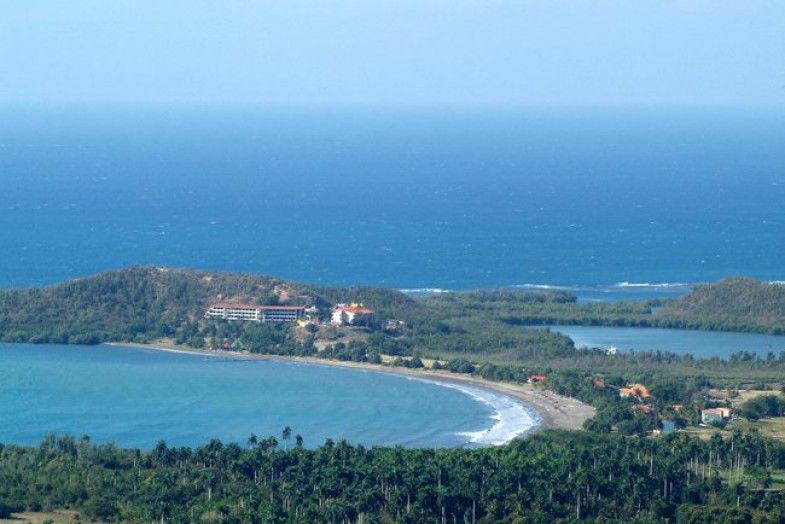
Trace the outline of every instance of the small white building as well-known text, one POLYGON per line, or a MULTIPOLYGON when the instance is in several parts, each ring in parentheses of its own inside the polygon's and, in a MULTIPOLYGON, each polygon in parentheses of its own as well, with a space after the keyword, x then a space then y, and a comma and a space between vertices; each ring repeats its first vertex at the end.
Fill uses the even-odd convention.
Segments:
POLYGON ((730 418, 733 411, 729 408, 720 408, 711 408, 702 410, 701 415, 701 421, 705 424, 712 424, 721 422, 730 418))
POLYGON ((349 325, 353 324, 358 317, 372 315, 373 311, 367 308, 362 303, 352 303, 350 304, 338 304, 332 309, 331 316, 331 323, 336 326, 349 325))
POLYGON ((267 306, 243 304, 218 303, 211 306, 205 315, 206 318, 213 318, 229 320, 234 320, 253 321, 266 323, 271 322, 293 322, 301 318, 304 314, 304 308, 300 306, 267 306))

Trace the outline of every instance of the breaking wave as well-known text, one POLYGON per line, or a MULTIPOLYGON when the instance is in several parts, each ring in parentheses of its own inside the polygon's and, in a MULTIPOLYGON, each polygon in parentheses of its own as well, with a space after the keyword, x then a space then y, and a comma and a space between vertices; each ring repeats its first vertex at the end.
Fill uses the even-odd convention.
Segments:
POLYGON ((532 283, 516 284, 508 286, 512 288, 553 290, 582 291, 598 291, 614 289, 643 288, 659 289, 680 288, 686 288, 692 286, 693 284, 681 282, 667 282, 659 283, 622 281, 611 285, 565 285, 532 283))
POLYGON ((644 283, 639 283, 623 281, 616 284, 612 287, 623 288, 673 288, 688 287, 691 285, 687 283, 676 282, 654 283, 642 282, 644 283))
POLYGON ((495 413, 490 417, 494 421, 490 428, 458 433, 459 436, 466 438, 466 444, 474 446, 498 446, 503 445, 518 437, 527 433, 538 427, 541 421, 539 414, 532 408, 506 395, 481 388, 456 383, 416 378, 412 379, 418 380, 457 390, 490 407, 495 413))
POLYGON ((451 291, 446 289, 438 288, 415 288, 413 289, 399 289, 398 291, 408 294, 436 294, 451 293, 451 291))
POLYGON ((527 283, 523 284, 520 284, 509 286, 514 288, 531 289, 554 290, 579 290, 580 288, 576 286, 564 286, 545 284, 534 284, 527 283))
MULTIPOLYGON (((696 284, 683 282, 641 282, 621 281, 613 284, 583 284, 519 283, 498 287, 499 290, 508 289, 538 291, 568 292, 577 295, 579 301, 592 301, 621 300, 631 297, 651 296, 651 298, 665 296, 678 296, 686 293, 696 284)), ((422 288, 414 288, 398 289, 404 293, 417 296, 429 296, 464 291, 447 289, 435 287, 424 287, 422 288)), ((785 283, 785 281, 773 281, 772 283, 785 283)))

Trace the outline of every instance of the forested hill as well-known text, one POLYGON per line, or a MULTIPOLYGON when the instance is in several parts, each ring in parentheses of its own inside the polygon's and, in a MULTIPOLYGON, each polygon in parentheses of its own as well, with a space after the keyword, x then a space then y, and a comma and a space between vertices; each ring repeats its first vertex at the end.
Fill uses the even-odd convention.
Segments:
POLYGON ((744 278, 729 278, 716 283, 697 286, 687 295, 677 301, 667 304, 653 315, 658 318, 666 321, 672 326, 714 330, 757 331, 775 334, 785 334, 785 285, 775 284, 744 278))
POLYGON ((199 319, 211 303, 220 300, 255 303, 312 304, 325 309, 336 299, 347 298, 367 302, 370 307, 394 310, 397 305, 410 303, 411 299, 396 291, 359 287, 343 289, 319 288, 285 281, 274 277, 160 268, 136 267, 79 279, 48 287, 24 290, 0 290, 0 340, 17 342, 90 343, 113 341, 145 341, 155 337, 170 336, 199 319))
MULTIPOLYGON (((525 332, 516 326, 535 324, 567 324, 672 327, 785 334, 785 286, 739 278, 699 286, 681 300, 664 302, 650 301, 605 303, 578 303, 573 295, 561 292, 482 291, 446 294, 417 300, 395 290, 359 286, 338 288, 320 287, 290 282, 275 277, 161 268, 136 267, 74 280, 45 288, 0 291, 0 341, 50 343, 146 342, 163 337, 188 340, 200 347, 204 344, 204 336, 215 336, 223 333, 207 333, 202 318, 207 307, 217 301, 317 306, 324 317, 331 305, 340 302, 363 302, 378 313, 378 317, 403 319, 410 328, 406 333, 413 346, 438 352, 458 348, 466 351, 520 348, 533 345, 570 350, 562 340, 542 341, 543 332, 525 332)), ((222 334, 231 339, 240 333, 222 334)))
MULTIPOLYGON (((595 325, 641 327, 686 328, 716 331, 730 331, 785 334, 785 285, 744 278, 730 278, 713 283, 696 286, 689 294, 677 300, 649 300, 606 302, 578 302, 575 296, 564 292, 544 297, 517 292, 497 293, 500 298, 495 302, 505 302, 495 309, 508 323, 521 326, 554 324, 565 325, 595 325)), ((478 302, 477 293, 448 298, 468 304, 478 302)), ((438 297, 430 302, 446 302, 444 298, 438 297)))

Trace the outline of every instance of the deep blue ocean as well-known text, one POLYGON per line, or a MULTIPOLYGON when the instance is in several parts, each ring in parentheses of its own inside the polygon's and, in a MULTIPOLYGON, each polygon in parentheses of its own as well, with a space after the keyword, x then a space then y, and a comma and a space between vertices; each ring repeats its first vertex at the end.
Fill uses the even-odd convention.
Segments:
POLYGON ((785 280, 785 113, 705 111, 362 109, 255 109, 50 107, 0 110, 0 287, 33 286, 135 264, 145 264, 264 273, 313 283, 385 285, 403 289, 557 285, 580 288, 587 299, 679 294, 687 288, 667 285, 710 281, 732 274, 771 280, 785 280))

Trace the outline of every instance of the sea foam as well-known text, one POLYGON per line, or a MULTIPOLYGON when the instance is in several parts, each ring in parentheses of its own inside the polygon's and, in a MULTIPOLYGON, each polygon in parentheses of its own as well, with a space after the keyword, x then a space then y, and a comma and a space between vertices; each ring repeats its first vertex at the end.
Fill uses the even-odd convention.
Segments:
POLYGON ((579 288, 568 286, 564 286, 545 284, 540 284, 526 283, 524 284, 518 284, 510 286, 516 288, 530 289, 553 290, 576 290, 579 288))
POLYGON ((466 438, 465 444, 475 446, 497 446, 505 444, 518 437, 527 433, 538 427, 541 421, 538 413, 532 408, 506 395, 493 392, 483 388, 454 383, 410 377, 414 380, 418 380, 457 390, 490 407, 495 412, 490 417, 493 422, 491 426, 484 429, 458 433, 459 436, 466 438))
POLYGON ((616 283, 614 287, 623 288, 663 288, 686 287, 691 285, 687 283, 675 282, 652 283, 646 282, 639 283, 623 281, 623 282, 616 283))
POLYGON ((414 289, 399 289, 400 293, 413 294, 438 294, 451 293, 451 291, 446 289, 438 288, 416 288, 414 289))

